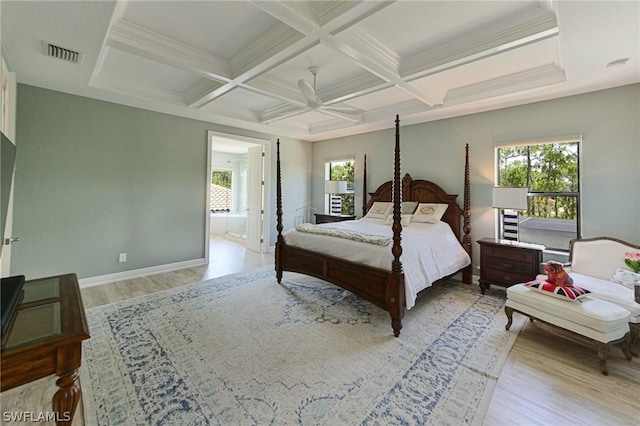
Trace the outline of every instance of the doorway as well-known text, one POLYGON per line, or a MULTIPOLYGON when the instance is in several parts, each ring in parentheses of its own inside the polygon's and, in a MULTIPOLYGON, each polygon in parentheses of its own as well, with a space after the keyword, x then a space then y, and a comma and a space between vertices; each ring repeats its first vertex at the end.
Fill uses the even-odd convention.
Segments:
POLYGON ((269 220, 265 214, 264 202, 268 195, 264 182, 267 181, 268 166, 269 141, 210 131, 208 135, 208 165, 210 179, 208 183, 207 197, 208 219, 206 229, 206 258, 209 263, 209 248, 211 238, 226 238, 257 252, 267 251, 268 229, 263 224, 269 220))

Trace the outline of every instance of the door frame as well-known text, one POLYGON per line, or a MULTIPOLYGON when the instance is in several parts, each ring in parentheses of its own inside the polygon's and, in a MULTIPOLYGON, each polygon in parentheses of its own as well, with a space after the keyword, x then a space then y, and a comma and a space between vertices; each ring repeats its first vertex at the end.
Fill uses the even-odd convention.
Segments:
MULTIPOLYGON (((212 164, 212 159, 213 137, 217 136, 242 142, 263 145, 264 149, 263 173, 264 183, 262 186, 263 194, 262 236, 262 241, 260 249, 261 252, 267 252, 269 247, 270 235, 270 227, 267 225, 271 223, 271 211, 267 207, 271 198, 271 189, 269 183, 271 180, 271 140, 248 137, 239 135, 210 130, 207 133, 207 180, 205 186, 205 202, 206 210, 208 213, 211 199, 210 190, 210 176, 212 164)), ((210 259, 209 247, 210 243, 210 213, 205 214, 205 230, 204 243, 205 263, 208 264, 210 259)))
MULTIPOLYGON (((4 57, 4 51, 0 51, 0 129, 11 142, 17 147, 16 134, 16 123, 17 83, 16 74, 10 71, 4 57)), ((0 277, 10 276, 11 252, 11 244, 5 244, 5 240, 0 242, 3 247, 0 251, 0 277)), ((5 220, 4 238, 11 240, 13 236, 12 232, 13 214, 13 197, 14 193, 15 179, 12 179, 12 183, 9 196, 9 202, 5 220)))

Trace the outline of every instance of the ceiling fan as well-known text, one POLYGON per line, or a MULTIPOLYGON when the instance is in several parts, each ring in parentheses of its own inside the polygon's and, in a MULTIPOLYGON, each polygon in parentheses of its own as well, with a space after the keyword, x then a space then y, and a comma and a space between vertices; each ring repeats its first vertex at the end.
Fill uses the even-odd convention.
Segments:
POLYGON ((319 67, 313 66, 308 68, 313 76, 313 86, 307 81, 301 78, 298 82, 298 86, 302 94, 307 102, 307 106, 305 107, 322 113, 354 122, 358 122, 362 121, 364 111, 354 107, 331 105, 325 105, 316 92, 316 80, 319 67))

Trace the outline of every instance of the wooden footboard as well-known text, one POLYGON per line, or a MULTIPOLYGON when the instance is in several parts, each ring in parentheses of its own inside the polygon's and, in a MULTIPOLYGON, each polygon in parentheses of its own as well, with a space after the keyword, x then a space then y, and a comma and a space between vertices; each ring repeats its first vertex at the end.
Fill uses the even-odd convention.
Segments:
POLYGON ((404 280, 394 279, 393 274, 385 270, 351 262, 346 260, 291 246, 284 243, 280 247, 276 269, 300 273, 318 278, 337 285, 373 303, 388 312, 391 317, 394 335, 399 336, 401 327, 401 322, 405 313, 405 295, 404 280))
MULTIPOLYGON (((400 176, 400 158, 399 117, 396 115, 396 132, 393 180, 381 185, 370 197, 367 203, 363 203, 363 215, 375 201, 393 201, 393 241, 391 249, 393 259, 389 270, 376 268, 293 246, 287 245, 282 234, 282 201, 280 147, 280 140, 277 141, 277 196, 277 236, 275 256, 275 268, 277 280, 281 282, 284 270, 316 277, 339 286, 355 294, 389 312, 394 335, 399 336, 406 308, 404 272, 400 258, 402 254, 401 237, 401 201, 414 201, 430 203, 445 203, 449 205, 442 220, 448 223, 466 251, 471 255, 468 197, 469 193, 468 144, 466 148, 465 177, 465 209, 460 209, 455 200, 457 195, 448 194, 437 185, 431 182, 422 180, 412 180, 408 173, 401 181, 400 176)), ((471 265, 463 270, 463 281, 471 283, 471 265)), ((364 182, 364 199, 367 199, 365 171, 364 182)))

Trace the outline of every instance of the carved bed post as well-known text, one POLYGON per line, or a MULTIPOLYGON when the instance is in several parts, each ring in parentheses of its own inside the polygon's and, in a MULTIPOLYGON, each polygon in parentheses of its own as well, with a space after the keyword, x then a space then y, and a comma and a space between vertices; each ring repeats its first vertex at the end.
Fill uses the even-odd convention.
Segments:
POLYGON ((366 216, 367 212, 366 208, 367 200, 367 170, 366 166, 367 160, 367 156, 365 153, 364 158, 363 180, 363 196, 362 207, 363 217, 366 216))
POLYGON ((276 225, 277 233, 277 237, 275 253, 275 267, 277 282, 280 283, 283 275, 283 263, 284 249, 283 244, 284 242, 282 234, 283 227, 282 222, 282 191, 281 178, 280 145, 280 140, 277 138, 276 168, 277 181, 276 192, 276 203, 277 227, 276 225))
MULTIPOLYGON (((469 159, 469 144, 467 143, 465 147, 465 164, 464 187, 463 221, 463 234, 464 232, 462 243, 463 247, 470 257, 472 256, 472 247, 470 235, 471 228, 470 223, 470 182, 469 159)), ((463 270, 463 283, 472 284, 472 264, 471 264, 463 270)))
POLYGON ((388 295, 389 311, 392 321, 392 327, 395 336, 398 337, 402 326, 401 321, 404 315, 405 308, 404 287, 404 277, 402 264, 400 258, 402 253, 401 238, 401 205, 402 199, 401 190, 400 167, 400 156, 399 115, 396 115, 395 125, 396 130, 393 187, 393 223, 392 227, 393 235, 393 240, 392 253, 394 258, 392 262, 392 271, 391 280, 394 282, 389 286, 390 294, 388 295))

